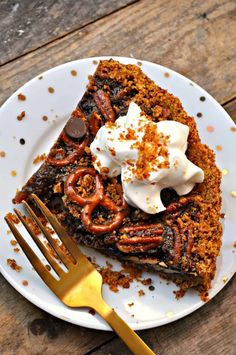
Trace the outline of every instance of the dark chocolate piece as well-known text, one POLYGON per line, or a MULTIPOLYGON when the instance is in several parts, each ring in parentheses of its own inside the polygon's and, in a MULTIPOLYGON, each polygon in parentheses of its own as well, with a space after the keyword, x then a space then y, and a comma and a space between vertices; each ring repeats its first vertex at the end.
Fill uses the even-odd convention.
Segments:
POLYGON ((80 139, 84 137, 87 131, 86 123, 85 122, 82 118, 73 116, 71 116, 71 117, 68 121, 64 129, 65 132, 67 136, 73 139, 80 139))

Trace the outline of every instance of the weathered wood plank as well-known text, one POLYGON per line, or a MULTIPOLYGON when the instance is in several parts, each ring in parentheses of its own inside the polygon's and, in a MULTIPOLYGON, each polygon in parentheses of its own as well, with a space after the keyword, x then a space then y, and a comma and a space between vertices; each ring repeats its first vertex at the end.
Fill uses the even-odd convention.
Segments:
POLYGON ((0 3, 0 36, 1 50, 0 65, 6 62, 44 45, 44 44, 63 36, 70 32, 98 19, 124 6, 133 2, 133 0, 82 0, 78 1, 70 0, 61 0, 57 1, 53 0, 42 1, 38 0, 34 1, 28 0, 16 1, 10 0, 2 0, 0 3))
MULTIPOLYGON (((211 301, 203 307, 190 315, 176 322, 160 327, 139 332, 144 341, 159 355, 181 355, 185 354, 200 355, 219 355, 221 354, 234 355, 236 347, 236 339, 235 335, 236 323, 235 311, 236 275, 227 286, 211 301)), ((119 339, 116 338, 90 354, 99 355, 109 354, 116 355, 120 354, 125 355, 131 354, 119 339)), ((162 306, 157 304, 157 308, 162 306)))
POLYGON ((52 355, 56 353, 61 354, 75 354, 82 355, 115 336, 112 332, 97 331, 74 325, 58 319, 50 315, 33 305, 25 299, 6 282, 4 278, 0 275, 0 287, 1 291, 0 308, 0 351, 1 355, 13 355, 17 354, 24 355, 36 355, 43 354, 52 355))
POLYGON ((164 2, 160 0, 154 1, 144 1, 132 5, 67 36, 24 56, 18 60, 7 64, 0 68, 1 85, 0 92, 0 102, 4 101, 11 93, 26 81, 41 72, 54 66, 70 60, 97 55, 115 55, 128 56, 132 53, 135 57, 159 63, 182 73, 198 83, 215 96, 217 100, 223 103, 236 96, 236 33, 235 29, 236 11, 236 2, 232 0, 210 0, 203 2, 183 0, 176 7, 176 1, 172 0, 164 2))

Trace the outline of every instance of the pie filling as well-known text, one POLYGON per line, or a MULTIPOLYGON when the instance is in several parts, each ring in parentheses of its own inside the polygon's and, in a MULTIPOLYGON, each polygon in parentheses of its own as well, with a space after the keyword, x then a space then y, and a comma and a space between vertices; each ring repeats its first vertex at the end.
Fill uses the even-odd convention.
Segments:
POLYGON ((201 143, 193 117, 188 116, 178 99, 159 87, 142 72, 140 68, 134 65, 125 65, 112 60, 100 62, 94 75, 89 77, 89 83, 86 91, 42 165, 17 194, 14 199, 14 203, 20 203, 24 200, 30 201, 30 194, 35 193, 44 201, 66 228, 69 235, 80 243, 99 250, 108 255, 133 264, 160 272, 179 284, 183 293, 190 287, 196 287, 204 299, 216 272, 216 259, 221 246, 222 227, 219 221, 221 204, 220 187, 221 175, 215 163, 214 153, 205 145, 201 143), (115 128, 116 136, 120 117, 126 116, 129 106, 134 103, 140 107, 140 111, 147 122, 141 141, 137 139, 137 128, 133 129, 132 116, 130 120, 131 128, 118 136, 122 139, 126 138, 125 144, 117 142, 113 145, 114 134, 109 136, 109 131, 115 128), (161 128, 157 128, 159 136, 150 135, 154 127, 170 127, 172 122, 181 130, 183 125, 188 129, 186 145, 180 140, 178 146, 174 145, 176 161, 172 161, 171 144, 171 127, 169 137, 159 133, 161 128), (99 132, 107 133, 110 141, 98 143, 99 132), (183 181, 180 168, 186 173, 187 161, 190 165, 190 172, 183 181), (146 198, 153 200, 158 191, 158 204, 150 206, 146 198), (151 153, 145 156, 140 153, 144 144, 151 153), (166 174, 171 165, 176 176, 166 174), (104 160, 105 147, 110 156, 104 160), (127 148, 128 140, 133 142, 125 152, 123 147, 127 148), (151 158, 155 152, 155 169, 151 158), (120 156, 115 158, 117 147, 120 156), (123 169, 128 171, 128 175, 122 174, 123 169), (136 199, 136 191, 141 192, 136 199), (107 127, 100 131, 101 126, 107 127), (144 140, 149 136, 149 141, 144 140))

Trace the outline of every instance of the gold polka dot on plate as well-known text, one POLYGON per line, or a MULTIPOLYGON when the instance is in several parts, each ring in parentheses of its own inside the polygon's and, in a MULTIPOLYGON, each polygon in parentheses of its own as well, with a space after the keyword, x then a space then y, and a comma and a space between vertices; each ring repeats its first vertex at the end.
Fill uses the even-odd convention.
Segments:
POLYGON ((174 313, 172 311, 168 311, 167 313, 166 311, 166 315, 168 318, 172 318, 174 315, 174 313))
POLYGON ((54 94, 54 90, 55 91, 53 87, 48 87, 48 92, 52 94, 53 92, 54 94))
POLYGON ((171 75, 167 72, 165 72, 164 75, 166 78, 169 78, 170 76, 171 75))
POLYGON ((232 191, 231 193, 232 197, 236 198, 236 191, 232 191))
POLYGON ((222 146, 221 145, 217 145, 216 148, 217 151, 222 151, 222 146))
POLYGON ((222 278, 222 280, 225 284, 228 280, 228 276, 227 278, 226 276, 222 278))
POLYGON ((228 174, 228 170, 226 169, 222 169, 222 175, 224 175, 224 176, 228 174))
POLYGON ((75 70, 71 70, 71 75, 73 76, 77 76, 77 71, 75 70))
POLYGON ((207 130, 208 132, 212 132, 216 129, 212 126, 207 126, 207 130))
POLYGON ((14 170, 13 171, 12 169, 11 174, 14 178, 17 174, 18 173, 14 170))

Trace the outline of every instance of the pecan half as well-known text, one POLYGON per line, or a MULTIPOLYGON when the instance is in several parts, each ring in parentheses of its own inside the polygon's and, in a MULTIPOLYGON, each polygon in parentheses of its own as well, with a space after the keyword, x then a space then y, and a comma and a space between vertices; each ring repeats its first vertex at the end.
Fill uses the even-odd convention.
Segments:
POLYGON ((123 227, 118 231, 121 233, 119 241, 116 245, 119 250, 125 253, 131 253, 144 252, 149 250, 154 249, 162 245, 164 240, 163 241, 163 236, 164 230, 161 224, 151 224, 132 226, 123 227))
POLYGON ((126 87, 117 92, 115 96, 112 98, 116 101, 123 99, 123 98, 131 92, 132 88, 130 87, 126 87))
POLYGON ((93 111, 91 114, 89 124, 89 128, 92 135, 95 136, 102 124, 101 118, 99 114, 97 112, 93 111))
POLYGON ((136 253, 145 252, 149 250, 157 248, 155 243, 151 243, 146 245, 120 245, 118 242, 117 247, 121 252, 126 253, 136 253))
POLYGON ((108 94, 102 90, 97 90, 93 95, 94 100, 99 110, 102 114, 104 116, 105 120, 110 122, 114 122, 116 118, 116 115, 114 110, 111 104, 110 98, 108 94))

